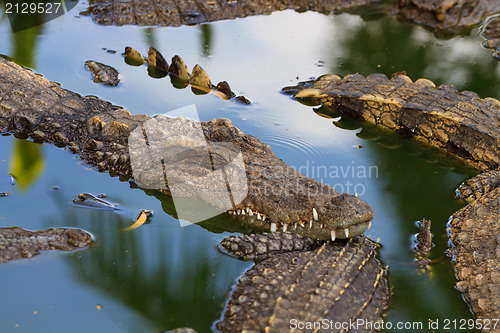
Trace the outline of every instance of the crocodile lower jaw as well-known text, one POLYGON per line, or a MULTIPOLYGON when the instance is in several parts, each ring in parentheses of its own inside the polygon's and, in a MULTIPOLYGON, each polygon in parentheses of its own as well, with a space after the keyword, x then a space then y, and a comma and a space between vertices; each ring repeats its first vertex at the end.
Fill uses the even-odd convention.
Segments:
POLYGON ((293 222, 272 221, 263 213, 249 207, 227 211, 229 215, 235 215, 246 224, 248 224, 259 227, 271 232, 291 232, 296 233, 316 239, 325 240, 345 239, 363 234, 365 231, 371 227, 371 218, 352 223, 346 227, 339 227, 329 228, 319 220, 315 209, 313 207, 313 218, 307 221, 302 220, 293 222))

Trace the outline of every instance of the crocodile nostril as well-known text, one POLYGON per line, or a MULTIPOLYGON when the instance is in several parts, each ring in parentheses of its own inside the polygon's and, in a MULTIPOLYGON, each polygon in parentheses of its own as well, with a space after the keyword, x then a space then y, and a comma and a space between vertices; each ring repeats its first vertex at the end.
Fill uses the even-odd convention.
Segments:
POLYGON ((332 198, 331 202, 336 205, 339 205, 344 203, 347 201, 351 201, 353 197, 351 195, 344 193, 342 193, 332 198))

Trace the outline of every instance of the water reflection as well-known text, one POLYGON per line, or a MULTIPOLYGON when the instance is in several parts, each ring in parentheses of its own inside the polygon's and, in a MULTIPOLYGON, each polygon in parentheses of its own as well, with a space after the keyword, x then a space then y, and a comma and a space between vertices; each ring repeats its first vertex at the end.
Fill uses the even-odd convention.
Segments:
MULTIPOLYGON (((353 26, 347 22, 345 31, 339 36, 340 44, 331 53, 336 55, 340 52, 339 58, 330 59, 330 72, 345 75, 355 73, 366 75, 379 72, 391 77, 392 73, 404 71, 414 80, 423 77, 430 79, 437 84, 452 84, 460 90, 471 90, 476 92, 482 97, 500 97, 500 82, 498 78, 500 74, 500 66, 498 62, 491 58, 488 51, 481 47, 481 41, 475 30, 469 32, 468 38, 456 37, 452 42, 444 40, 437 40, 433 34, 418 26, 398 22, 392 15, 353 26)), ((344 17, 336 17, 335 27, 342 23, 344 17)))
MULTIPOLYGON (((13 51, 11 56, 19 63, 25 66, 32 68, 35 66, 34 62, 37 46, 38 39, 43 30, 43 24, 45 21, 45 15, 39 13, 29 14, 17 14, 14 12, 8 16, 11 24, 12 34, 13 51)), ((3 9, 6 3, 2 0, 3 9)))
MULTIPOLYGON (((197 223, 195 224, 210 232, 218 234, 226 232, 247 234, 249 233, 259 231, 256 228, 243 223, 238 219, 225 213, 197 223)), ((163 211, 174 218, 178 218, 172 197, 156 190, 140 189, 149 196, 154 197, 160 201, 163 211)), ((139 188, 135 183, 131 183, 131 188, 139 188)))
POLYGON ((203 24, 199 26, 200 28, 200 37, 201 47, 202 53, 204 58, 208 58, 211 54, 211 52, 213 41, 213 26, 209 24, 203 24))
POLYGON ((42 152, 39 145, 27 140, 18 139, 13 141, 13 147, 10 159, 9 173, 15 178, 20 190, 24 191, 30 188, 33 184, 42 174, 45 167, 45 163, 42 152))
POLYGON ((130 219, 109 212, 71 207, 67 209, 67 196, 60 191, 52 191, 52 198, 61 209, 58 218, 47 222, 48 225, 60 224, 62 220, 69 226, 87 229, 97 237, 95 246, 76 257, 66 257, 79 280, 98 289, 103 293, 121 302, 143 317, 148 326, 154 331, 160 332, 187 324, 204 332, 220 314, 226 294, 220 290, 228 290, 234 276, 239 270, 237 261, 235 266, 214 257, 217 251, 212 239, 195 227, 182 228, 158 225, 158 221, 132 231, 121 231, 130 224, 130 219))

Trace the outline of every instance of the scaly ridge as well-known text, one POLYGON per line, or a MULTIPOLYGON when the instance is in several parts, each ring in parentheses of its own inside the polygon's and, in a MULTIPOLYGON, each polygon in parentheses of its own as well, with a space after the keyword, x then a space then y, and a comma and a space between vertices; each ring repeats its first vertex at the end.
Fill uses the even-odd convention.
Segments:
POLYGON ((308 99, 369 123, 383 126, 444 150, 464 159, 471 164, 483 170, 500 165, 500 102, 492 98, 481 98, 473 92, 459 92, 452 86, 443 85, 436 87, 429 80, 421 79, 414 82, 407 76, 401 74, 389 79, 382 74, 373 74, 366 77, 356 74, 341 78, 335 75, 326 75, 313 81, 303 82, 294 87, 283 88, 283 92, 295 94, 296 99, 308 99))
POLYGON ((388 289, 383 270, 375 256, 373 243, 361 236, 348 241, 328 242, 313 251, 284 253, 275 255, 259 263, 245 273, 238 283, 233 292, 222 320, 217 324, 217 328, 223 332, 241 331, 246 329, 270 332, 289 331, 292 318, 310 322, 326 319, 337 321, 347 321, 361 314, 366 319, 373 322, 381 319, 380 315, 387 307, 388 289), (267 290, 266 296, 262 297, 263 290, 267 290), (342 296, 342 303, 336 298, 342 296))
POLYGON ((222 251, 228 254, 247 260, 260 259, 267 258, 275 254, 292 251, 308 251, 317 248, 322 243, 320 242, 296 233, 285 232, 281 233, 270 233, 236 236, 230 236, 223 239, 220 243, 222 251))

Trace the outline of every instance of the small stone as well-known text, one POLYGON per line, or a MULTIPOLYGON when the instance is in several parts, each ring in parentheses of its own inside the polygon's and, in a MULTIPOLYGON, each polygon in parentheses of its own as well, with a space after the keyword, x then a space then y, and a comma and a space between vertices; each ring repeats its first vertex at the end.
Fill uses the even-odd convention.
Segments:
POLYGON ((95 139, 90 139, 87 144, 87 148, 92 150, 101 151, 102 151, 104 145, 103 142, 94 140, 95 139))

